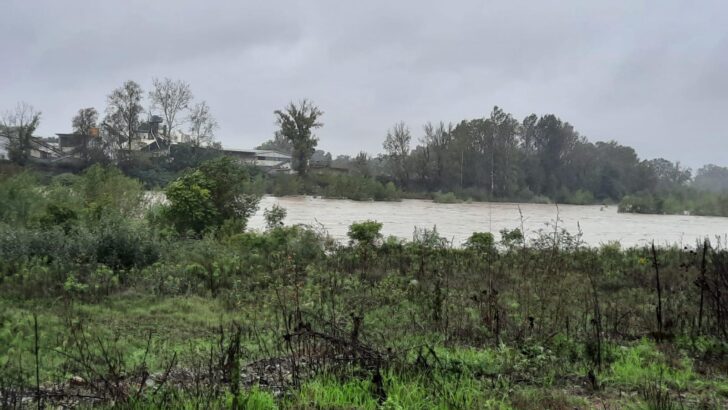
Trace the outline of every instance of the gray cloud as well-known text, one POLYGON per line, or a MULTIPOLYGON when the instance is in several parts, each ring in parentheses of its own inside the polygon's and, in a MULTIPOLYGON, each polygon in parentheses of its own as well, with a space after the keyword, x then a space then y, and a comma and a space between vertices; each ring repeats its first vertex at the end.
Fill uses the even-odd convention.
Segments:
POLYGON ((104 109, 106 95, 125 80, 133 79, 148 87, 153 77, 168 76, 189 81, 197 98, 207 100, 221 125, 219 136, 224 144, 250 147, 270 137, 274 129, 273 110, 292 100, 311 97, 325 112, 320 147, 335 153, 379 152, 386 129, 399 120, 407 121, 417 136, 425 121, 453 121, 485 115, 496 104, 520 118, 530 113, 554 113, 571 122, 590 139, 612 139, 634 146, 643 157, 662 156, 696 166, 709 162, 727 165, 728 134, 721 120, 728 106, 728 31, 724 22, 728 14, 728 3, 721 1, 619 1, 603 2, 565 1, 456 1, 452 2, 390 1, 347 2, 339 1, 202 2, 198 1, 110 2, 88 1, 8 1, 0 2, 0 109, 12 107, 18 100, 28 101, 44 112, 41 134, 66 131, 76 109, 88 106, 104 109))

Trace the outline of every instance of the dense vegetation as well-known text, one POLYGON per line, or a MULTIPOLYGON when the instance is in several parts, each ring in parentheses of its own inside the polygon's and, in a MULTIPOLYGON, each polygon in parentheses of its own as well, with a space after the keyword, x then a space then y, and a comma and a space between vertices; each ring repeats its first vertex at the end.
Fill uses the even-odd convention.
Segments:
POLYGON ((226 159, 216 159, 184 173, 167 187, 169 202, 150 205, 139 182, 110 167, 94 166, 79 175, 64 174, 49 178, 18 171, 0 178, 0 407, 41 404, 140 408, 157 407, 274 409, 279 408, 421 408, 514 408, 523 409, 631 406, 635 408, 724 408, 728 403, 728 251, 707 241, 690 248, 621 248, 617 243, 589 249, 578 238, 557 228, 526 234, 518 230, 503 232, 498 243, 490 233, 474 233, 464 248, 454 248, 434 230, 416 230, 412 242, 382 237, 380 223, 368 220, 351 226, 348 244, 337 243, 312 227, 284 226, 285 209, 267 209, 268 231, 259 233, 243 230, 258 193, 255 176, 226 159))
MULTIPOLYGON (((463 120, 456 124, 424 124, 417 144, 407 123, 396 123, 384 136, 384 153, 374 157, 362 151, 353 158, 342 154, 335 158, 329 153, 316 149, 318 141, 314 131, 324 126, 322 109, 306 99, 273 112, 278 128, 272 138, 258 147, 290 154, 296 175, 269 175, 260 170, 249 172, 258 179, 260 191, 278 195, 312 195, 359 200, 397 200, 403 197, 432 199, 439 202, 456 202, 464 200, 546 202, 578 204, 619 203, 622 212, 669 213, 728 216, 728 168, 709 164, 695 172, 667 159, 641 159, 633 148, 611 141, 591 142, 569 123, 552 114, 539 116, 532 114, 520 120, 496 106, 486 117, 463 120)), ((189 83, 156 78, 145 102, 145 91, 135 81, 127 81, 109 94, 103 120, 94 108, 82 108, 71 122, 74 131, 84 142, 79 151, 81 169, 95 163, 117 165, 125 174, 142 180, 147 188, 164 187, 187 170, 222 154, 214 134, 218 125, 204 100, 195 104, 189 83), (165 141, 173 136, 184 143, 172 145, 166 155, 146 155, 135 150, 133 142, 141 130, 165 141), (90 130, 98 130, 99 138, 89 138, 90 130), (148 113, 144 109, 145 104, 151 105, 148 113)), ((20 104, 0 120, 0 138, 7 139, 10 158, 21 166, 31 163, 31 141, 40 121, 40 113, 28 104, 20 104)))

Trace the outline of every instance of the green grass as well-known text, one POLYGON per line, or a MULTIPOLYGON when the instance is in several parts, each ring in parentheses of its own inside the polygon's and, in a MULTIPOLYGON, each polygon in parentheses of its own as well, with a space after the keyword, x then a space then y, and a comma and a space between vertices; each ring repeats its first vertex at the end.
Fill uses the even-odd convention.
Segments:
POLYGON ((696 381, 696 376, 692 369, 692 361, 688 358, 681 355, 677 362, 672 365, 667 363, 665 355, 659 351, 653 342, 643 339, 636 345, 629 347, 620 347, 617 355, 617 359, 612 365, 606 380, 610 383, 624 387, 637 388, 647 383, 662 380, 677 389, 687 389, 696 381))

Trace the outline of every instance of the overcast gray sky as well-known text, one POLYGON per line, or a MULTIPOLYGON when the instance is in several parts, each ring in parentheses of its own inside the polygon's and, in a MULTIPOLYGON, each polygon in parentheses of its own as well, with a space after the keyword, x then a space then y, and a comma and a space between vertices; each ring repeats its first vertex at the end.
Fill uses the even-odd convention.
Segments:
POLYGON ((43 112, 40 135, 69 131, 72 116, 81 107, 93 106, 103 112, 109 91, 131 78, 148 90, 154 76, 188 80, 197 99, 207 100, 220 125, 217 135, 225 146, 252 147, 271 136, 275 128, 273 112, 291 100, 310 98, 325 111, 319 147, 333 153, 380 152, 386 129, 399 120, 407 122, 418 139, 425 121, 453 121, 484 116, 497 104, 520 119, 530 113, 555 113, 592 140, 613 139, 636 148, 641 157, 665 157, 694 167, 707 163, 728 164, 728 1, 649 1, 627 0, 593 1, 314 1, 64 1, 0 0, 0 110, 12 108, 17 101, 27 101, 43 112))

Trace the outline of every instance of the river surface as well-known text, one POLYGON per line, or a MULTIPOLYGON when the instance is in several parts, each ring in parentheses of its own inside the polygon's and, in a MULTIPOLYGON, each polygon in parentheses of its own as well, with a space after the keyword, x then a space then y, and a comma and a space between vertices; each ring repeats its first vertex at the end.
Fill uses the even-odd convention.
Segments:
POLYGON ((693 245, 702 238, 707 237, 714 241, 719 237, 724 244, 728 230, 728 218, 679 215, 651 215, 618 213, 616 205, 608 206, 547 205, 543 204, 484 203, 439 204, 425 200, 404 200, 400 202, 367 202, 309 197, 276 197, 266 196, 261 201, 259 210, 249 222, 249 228, 261 230, 265 228, 263 210, 277 204, 287 209, 287 217, 284 222, 288 225, 305 224, 323 227, 333 238, 346 241, 348 226, 354 222, 371 219, 383 223, 382 233, 386 236, 392 235, 405 239, 412 239, 414 227, 429 228, 436 227, 440 235, 460 245, 475 231, 491 231, 498 237, 499 230, 519 228, 523 224, 527 237, 532 237, 541 229, 552 231, 558 215, 558 225, 575 234, 581 229, 583 242, 593 246, 612 241, 619 241, 624 247, 649 244, 654 240, 658 245, 693 245))

